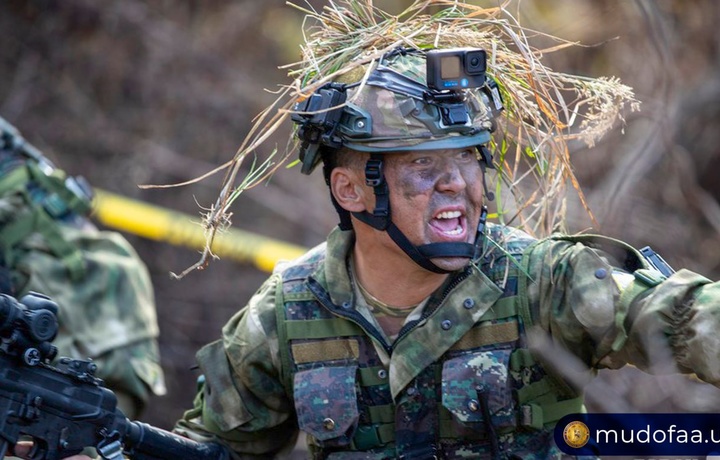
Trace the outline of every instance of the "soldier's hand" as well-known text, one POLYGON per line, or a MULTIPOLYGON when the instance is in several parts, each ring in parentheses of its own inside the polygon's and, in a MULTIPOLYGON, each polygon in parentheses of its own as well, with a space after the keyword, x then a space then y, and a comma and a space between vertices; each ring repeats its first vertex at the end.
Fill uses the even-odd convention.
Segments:
MULTIPOLYGON (((32 442, 27 442, 23 441, 18 443, 14 446, 14 455, 21 458, 26 459, 30 459, 30 454, 32 447, 32 442)), ((93 460, 89 457, 84 455, 76 455, 69 457, 62 460, 93 460)))

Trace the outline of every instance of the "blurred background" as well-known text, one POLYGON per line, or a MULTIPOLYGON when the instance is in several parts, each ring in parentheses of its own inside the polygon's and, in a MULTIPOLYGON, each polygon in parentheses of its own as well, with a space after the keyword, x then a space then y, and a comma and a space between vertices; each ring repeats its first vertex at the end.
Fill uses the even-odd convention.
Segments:
MULTIPOLYGON (((70 174, 83 176, 94 185, 118 194, 199 217, 200 208, 210 206, 217 196, 222 173, 186 187, 141 190, 138 184, 173 184, 196 178, 230 159, 249 129, 252 118, 274 100, 277 84, 290 82, 279 66, 299 60, 303 15, 280 0, 193 1, 189 0, 3 0, 0 4, 0 115, 16 126, 24 137, 70 174)), ((580 183, 600 226, 591 230, 622 239, 638 247, 651 245, 674 267, 687 267, 716 280, 720 277, 720 33, 720 7, 715 0, 525 0, 512 6, 524 26, 585 45, 545 56, 554 70, 591 76, 616 76, 633 88, 643 107, 594 147, 573 146, 574 165, 580 183)), ((191 403, 195 385, 194 355, 198 347, 217 337, 223 323, 246 302, 268 274, 249 264, 222 258, 178 281, 168 274, 182 271, 198 260, 198 251, 126 234, 149 267, 154 281, 161 332, 161 351, 169 393, 157 399, 143 420, 168 429, 191 403)), ((281 170, 266 184, 247 191, 235 202, 232 219, 234 227, 306 247, 320 243, 337 222, 320 173, 308 178, 295 169, 281 170)), ((615 409, 615 402, 637 410, 709 410, 720 407, 719 390, 678 376, 648 377, 630 368, 600 376, 591 386, 590 406, 615 409)), ((567 220, 571 231, 586 230, 592 225, 570 190, 567 220)), ((410 1, 375 0, 375 5, 397 14, 410 1)), ((286 147, 289 125, 265 147, 286 147)), ((310 4, 320 8, 324 2, 312 0, 310 4)), ((493 6, 496 2, 473 2, 493 6)))

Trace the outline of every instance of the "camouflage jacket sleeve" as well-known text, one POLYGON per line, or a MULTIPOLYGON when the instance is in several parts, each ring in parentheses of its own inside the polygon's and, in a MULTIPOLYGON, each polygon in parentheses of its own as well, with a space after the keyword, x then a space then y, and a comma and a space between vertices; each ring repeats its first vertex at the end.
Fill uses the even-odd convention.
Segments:
POLYGON ((688 270, 681 270, 666 279, 659 276, 655 282, 642 282, 642 278, 616 268, 617 263, 606 253, 575 242, 552 240, 541 241, 530 253, 527 266, 529 278, 528 287, 529 306, 533 321, 549 334, 553 346, 571 351, 586 366, 593 369, 604 368, 618 368, 629 363, 651 373, 694 373, 707 382, 720 386, 720 294, 720 284, 688 270))
POLYGON ((192 409, 186 412, 174 431, 197 440, 218 440, 229 446, 237 458, 270 458, 278 453, 291 450, 294 446, 298 431, 292 403, 286 392, 279 372, 280 366, 275 311, 276 291, 280 283, 280 275, 275 275, 264 283, 245 308, 238 313, 225 325, 221 339, 202 348, 197 355, 203 377, 192 409))

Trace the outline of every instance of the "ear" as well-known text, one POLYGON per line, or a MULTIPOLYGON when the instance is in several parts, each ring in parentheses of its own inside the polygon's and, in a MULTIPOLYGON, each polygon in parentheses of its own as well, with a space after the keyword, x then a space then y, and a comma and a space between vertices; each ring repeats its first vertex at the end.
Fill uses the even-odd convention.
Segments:
POLYGON ((361 212, 366 210, 367 191, 363 179, 356 170, 345 167, 337 167, 332 170, 330 180, 330 185, 331 191, 340 206, 344 209, 350 212, 361 212))

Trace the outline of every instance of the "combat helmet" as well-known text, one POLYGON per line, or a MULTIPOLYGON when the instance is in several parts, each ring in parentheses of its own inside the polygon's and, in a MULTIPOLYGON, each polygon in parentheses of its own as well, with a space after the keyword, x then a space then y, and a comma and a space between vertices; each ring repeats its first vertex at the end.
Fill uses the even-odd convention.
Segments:
MULTIPOLYGON (((444 242, 414 246, 393 223, 388 188, 383 172, 383 153, 475 147, 482 172, 493 167, 491 154, 486 146, 491 139, 495 116, 503 107, 495 81, 486 75, 486 53, 480 49, 417 50, 397 47, 371 63, 370 68, 343 75, 342 80, 323 84, 307 98, 296 105, 292 118, 297 125, 296 135, 300 143, 299 154, 303 173, 310 174, 322 159, 328 159, 342 148, 371 153, 365 167, 365 183, 373 188, 377 203, 373 212, 351 213, 359 220, 379 230, 386 231, 396 244, 419 265, 428 270, 439 273, 447 273, 429 259, 437 257, 462 257, 471 259, 477 256, 487 211, 483 212, 474 243, 444 242)), ((334 205, 340 216, 340 228, 351 229, 350 213, 342 208, 331 194, 334 205)), ((325 179, 329 186, 330 168, 325 160, 325 179)), ((486 190, 486 195, 492 200, 492 194, 486 190)))

